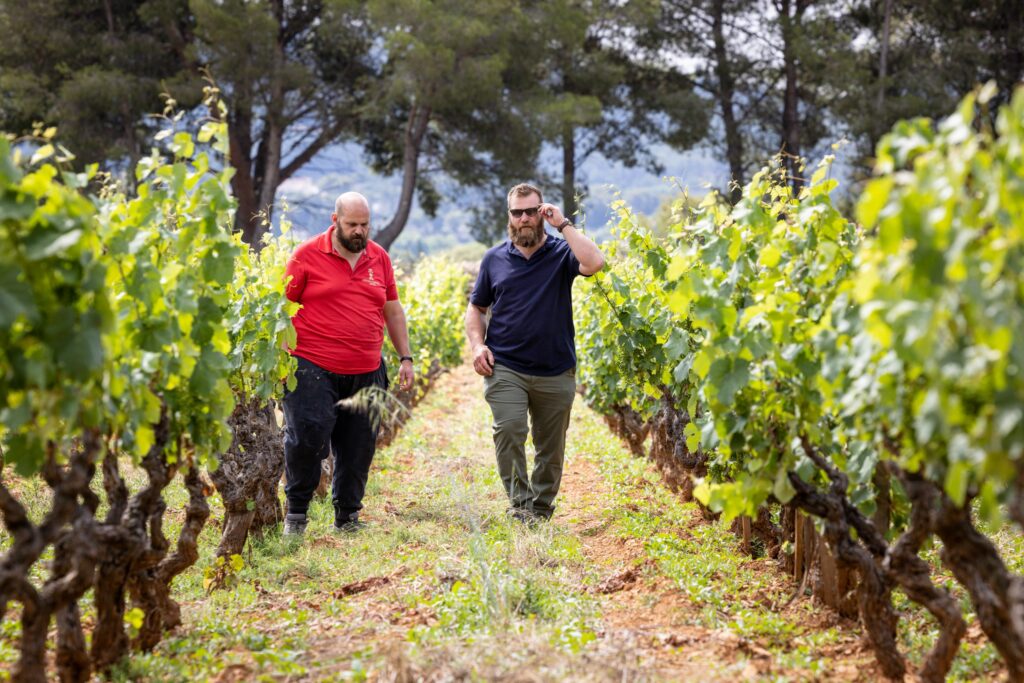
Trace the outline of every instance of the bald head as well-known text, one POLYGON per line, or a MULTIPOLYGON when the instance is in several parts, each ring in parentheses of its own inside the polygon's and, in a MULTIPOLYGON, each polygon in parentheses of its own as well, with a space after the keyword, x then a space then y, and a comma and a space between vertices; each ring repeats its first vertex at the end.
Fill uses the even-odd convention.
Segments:
POLYGON ((334 238, 338 245, 352 254, 360 252, 365 248, 369 238, 370 226, 370 211, 368 203, 364 196, 355 192, 347 192, 342 194, 336 199, 335 212, 332 216, 336 229, 334 238))
POLYGON ((364 211, 369 214, 369 205, 367 199, 361 194, 357 192, 345 192, 338 196, 335 203, 335 214, 339 216, 344 216, 347 211, 364 211))

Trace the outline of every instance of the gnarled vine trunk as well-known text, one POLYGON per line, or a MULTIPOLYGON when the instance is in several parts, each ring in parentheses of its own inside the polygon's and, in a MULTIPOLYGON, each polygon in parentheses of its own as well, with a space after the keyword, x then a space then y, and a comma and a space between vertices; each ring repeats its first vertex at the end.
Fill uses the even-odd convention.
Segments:
POLYGON ((230 419, 234 437, 230 449, 220 457, 219 467, 209 474, 221 497, 225 510, 225 517, 217 555, 225 558, 241 553, 250 533, 262 532, 265 527, 277 524, 283 517, 276 487, 284 470, 284 456, 282 436, 272 405, 250 400, 238 402, 230 419))
POLYGON ((0 560, 0 619, 5 615, 9 603, 14 600, 22 604, 22 629, 19 657, 11 673, 15 681, 41 682, 46 680, 46 640, 51 618, 58 617, 58 669, 65 680, 78 681, 88 680, 91 672, 88 658, 83 655, 84 638, 77 610, 77 601, 91 586, 96 557, 94 545, 88 543, 88 529, 98 501, 89 489, 101 443, 97 433, 90 430, 72 452, 67 466, 57 466, 57 444, 48 444, 47 461, 43 468, 43 477, 54 493, 52 507, 39 526, 31 522, 25 509, 0 481, 0 512, 13 541, 0 560), (54 545, 55 552, 50 577, 38 590, 29 580, 29 571, 49 545, 54 545))
POLYGON ((928 484, 936 490, 939 501, 935 522, 935 531, 943 543, 940 558, 968 592, 982 628, 1007 665, 1010 680, 1024 680, 1024 639, 1015 626, 1013 616, 1014 609, 1013 594, 1020 578, 1013 575, 1006 567, 993 543, 976 529, 971 519, 969 500, 959 507, 933 484, 928 484))
POLYGON ((867 549, 852 539, 842 500, 845 495, 845 486, 841 490, 834 479, 830 492, 825 493, 805 482, 795 473, 789 473, 789 479, 796 492, 793 502, 803 510, 824 520, 825 536, 840 565, 855 568, 859 578, 857 593, 860 618, 876 658, 884 674, 890 679, 902 680, 906 672, 905 662, 896 645, 896 629, 898 618, 891 599, 891 587, 885 575, 867 549))
POLYGON ((705 476, 706 472, 706 458, 698 449, 692 453, 687 447, 684 429, 691 420, 685 409, 680 410, 676 406, 676 400, 667 390, 663 390, 660 408, 651 421, 651 444, 649 456, 658 466, 670 488, 679 492, 683 500, 692 501, 693 477, 705 476))
POLYGON ((962 617, 959 605, 948 592, 935 586, 931 580, 931 568, 918 554, 935 526, 935 514, 937 510, 938 496, 935 488, 918 475, 898 471, 901 482, 912 503, 910 520, 908 528, 890 549, 887 558, 887 566, 909 598, 927 609, 940 625, 939 635, 919 672, 921 680, 931 683, 943 681, 951 668, 961 641, 966 632, 966 625, 962 617))
POLYGON ((184 444, 179 442, 174 462, 169 462, 168 453, 171 436, 165 410, 154 430, 155 442, 140 464, 147 473, 148 483, 129 499, 129 491, 120 473, 116 456, 108 453, 103 463, 104 485, 110 506, 106 519, 95 528, 102 554, 94 586, 97 620, 92 639, 92 660, 98 670, 105 670, 126 655, 131 645, 146 651, 156 645, 164 632, 180 624, 180 609, 170 595, 173 579, 198 560, 197 539, 209 515, 205 491, 198 467, 191 462, 184 444), (163 492, 180 470, 184 468, 184 483, 189 495, 184 522, 173 552, 169 555, 171 545, 163 532, 163 516, 166 509, 163 492), (143 623, 133 643, 125 630, 126 598, 128 594, 143 613, 143 623))
POLYGON ((846 495, 849 485, 847 476, 816 452, 812 444, 804 437, 802 444, 805 453, 828 478, 831 483, 827 492, 821 492, 792 472, 788 475, 797 493, 794 503, 825 521, 825 534, 839 561, 856 567, 859 575, 858 596, 860 616, 878 661, 886 675, 892 678, 902 678, 906 666, 895 644, 895 630, 898 617, 891 604, 891 589, 898 584, 912 601, 928 609, 939 624, 940 633, 919 672, 921 679, 928 682, 945 680, 966 630, 959 607, 950 594, 932 584, 929 565, 918 555, 925 541, 941 524, 936 487, 919 476, 896 470, 913 503, 909 528, 890 546, 875 524, 857 509, 846 495), (856 531, 856 541, 851 534, 851 530, 856 531))
POLYGON ((647 455, 644 443, 651 430, 651 423, 643 419, 639 413, 627 405, 612 406, 609 412, 601 416, 614 434, 624 441, 634 456, 642 457, 647 455))
POLYGON ((140 649, 148 652, 161 640, 163 633, 181 625, 180 606, 171 596, 171 589, 174 578, 194 564, 199 559, 198 538, 210 514, 206 493, 198 467, 193 463, 184 475, 184 485, 189 494, 189 501, 185 511, 185 519, 173 552, 167 556, 168 544, 162 532, 162 511, 158 517, 155 513, 150 522, 151 563, 135 572, 128 585, 135 605, 141 608, 146 617, 133 644, 140 649))
POLYGON ((128 585, 134 572, 153 563, 147 525, 158 511, 161 516, 165 508, 161 493, 171 480, 164 454, 170 438, 168 420, 164 411, 154 430, 155 438, 152 446, 141 462, 149 478, 147 485, 130 499, 128 489, 121 475, 115 454, 109 452, 103 462, 104 486, 110 506, 105 522, 97 527, 97 535, 103 548, 94 588, 96 624, 93 632, 91 654, 97 670, 104 671, 127 654, 131 642, 124 626, 128 585))

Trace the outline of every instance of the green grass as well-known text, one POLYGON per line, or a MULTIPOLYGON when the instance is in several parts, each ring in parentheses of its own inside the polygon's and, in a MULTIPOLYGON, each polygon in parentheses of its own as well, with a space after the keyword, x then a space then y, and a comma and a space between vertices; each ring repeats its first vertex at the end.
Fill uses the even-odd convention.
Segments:
MULTIPOLYGON (((166 636, 152 653, 135 653, 111 673, 114 681, 206 681, 233 669, 245 680, 312 680, 354 681, 385 677, 492 679, 529 675, 541 680, 619 680, 640 671, 633 647, 604 637, 610 596, 602 596, 593 588, 620 565, 603 566, 587 558, 586 545, 593 535, 620 537, 642 549, 641 583, 667 582, 687 598, 686 625, 725 635, 770 653, 770 667, 761 680, 828 680, 844 662, 841 650, 857 643, 858 634, 804 598, 779 611, 796 588, 778 572, 773 560, 744 557, 735 536, 721 523, 704 521, 697 509, 663 487, 651 463, 630 456, 595 415, 578 403, 568 438, 567 470, 591 461, 606 483, 598 490, 578 491, 550 523, 531 528, 506 519, 504 494, 494 465, 489 412, 480 395, 464 397, 465 386, 443 382, 416 410, 391 447, 378 451, 365 500, 369 529, 354 535, 334 535, 329 501, 313 501, 307 535, 300 543, 275 530, 248 544, 243 565, 226 588, 206 595, 203 576, 213 565, 220 527, 210 522, 200 538, 201 560, 176 580, 174 594, 183 607, 184 627, 166 636), (342 587, 376 577, 385 583, 364 593, 341 595, 342 587), (599 518, 599 525, 580 529, 580 515, 599 518)), ((936 635, 930 617, 897 593, 901 644, 912 662, 919 662, 936 635)), ((964 644, 950 680, 975 680, 999 666, 991 645, 964 644)), ((15 660, 19 628, 16 607, 0 625, 0 680, 15 660)), ((738 648, 731 659, 706 663, 707 678, 742 678, 751 658, 738 648)), ((166 534, 174 542, 188 496, 178 482, 167 490, 166 534)), ((36 481, 17 481, 19 493, 36 521, 45 513, 47 488, 36 481)), ((997 541, 1015 569, 1024 566, 1024 544, 1017 533, 999 532, 997 541)), ((133 492, 145 483, 142 471, 126 466, 125 475, 133 492)), ((651 610, 657 607, 658 593, 640 594, 651 610)), ((216 494, 209 499, 214 519, 223 513, 216 494)), ((33 569, 36 582, 45 579, 45 562, 33 569)), ((93 615, 88 595, 81 603, 86 620, 93 615)), ((0 530, 0 548, 10 542, 0 530)), ((935 547, 927 556, 937 564, 935 547)))
MULTIPOLYGON (((135 654, 115 669, 112 680, 196 681, 210 679, 231 666, 245 667, 248 676, 270 680, 294 676, 358 680, 395 658, 395 643, 415 667, 434 663, 462 667, 483 677, 524 664, 522 657, 501 657, 500 651, 517 642, 525 653, 577 653, 594 639, 595 604, 581 588, 582 556, 577 539, 558 523, 530 529, 504 518, 504 497, 493 463, 486 407, 478 400, 471 415, 451 425, 443 448, 423 436, 423 424, 415 416, 390 447, 378 452, 365 501, 370 527, 360 534, 337 536, 331 530, 333 518, 329 501, 315 501, 310 510, 310 527, 301 543, 272 532, 248 546, 243 567, 232 578, 230 588, 205 595, 203 572, 213 564, 219 530, 209 523, 200 538, 200 562, 176 580, 174 596, 182 603, 185 628, 167 636, 151 654, 135 654), (340 587, 373 577, 390 577, 388 585, 370 595, 339 596, 340 587), (395 626, 397 612, 428 615, 424 623, 395 626)), ((168 490, 167 535, 175 539, 187 496, 177 483, 168 490)), ((17 624, 5 620, 0 660, 13 661, 17 624)), ((428 398, 443 406, 456 400, 442 389, 428 398)), ((140 472, 127 474, 133 491, 143 483, 140 472)), ((216 518, 222 511, 215 495, 209 500, 216 518)), ((37 515, 46 503, 33 494, 37 515)), ((88 616, 92 606, 85 600, 83 606, 88 616)))

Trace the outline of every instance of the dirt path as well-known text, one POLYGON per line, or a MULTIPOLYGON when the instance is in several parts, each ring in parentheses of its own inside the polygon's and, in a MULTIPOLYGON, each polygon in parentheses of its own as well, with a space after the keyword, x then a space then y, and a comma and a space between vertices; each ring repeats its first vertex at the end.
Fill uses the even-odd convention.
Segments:
POLYGON ((704 662, 723 642, 707 629, 690 625, 695 607, 683 593, 658 573, 645 554, 642 541, 613 534, 612 525, 603 516, 599 501, 609 498, 608 485, 593 463, 585 458, 575 458, 566 469, 560 494, 560 512, 571 520, 570 526, 579 537, 587 557, 600 572, 603 578, 597 587, 605 626, 599 637, 627 645, 637 653, 637 674, 645 673, 661 679, 692 680, 708 680, 704 662))
MULTIPOLYGON (((599 681, 873 680, 873 662, 848 624, 836 629, 835 619, 799 599, 778 617, 763 607, 793 589, 770 564, 738 556, 734 537, 719 538, 703 557, 708 532, 723 536, 685 509, 661 486, 652 466, 631 457, 590 409, 578 400, 570 428, 562 487, 552 523, 531 529, 505 519, 506 500, 495 470, 490 420, 481 381, 467 362, 441 377, 391 445, 377 454, 363 513, 372 528, 352 537, 338 537, 314 522, 299 552, 283 558, 277 583, 262 578, 252 605, 238 613, 276 643, 295 640, 294 657, 305 669, 288 680, 418 681, 422 680, 599 681), (693 599, 686 573, 703 574, 713 587, 732 586, 726 605, 750 607, 733 615, 693 599), (736 619, 766 619, 771 628, 731 623, 736 619), (642 530, 631 526, 634 519, 658 518, 642 530), (657 548, 677 542, 682 544, 658 555, 657 548)), ((282 668, 253 660, 241 647, 229 653, 238 663, 225 665, 216 681, 241 681, 282 668)))
MULTIPOLYGON (((620 536, 602 513, 602 502, 613 498, 610 484, 586 452, 577 452, 567 467, 560 496, 562 510, 581 540, 587 556, 605 577, 598 586, 605 628, 600 637, 630 643, 637 653, 639 675, 661 680, 750 680, 787 674, 773 660, 773 654, 755 640, 741 637, 726 628, 711 629, 701 626, 701 609, 672 581, 665 577, 645 551, 643 539, 620 536)), ((831 670, 830 680, 872 680, 875 663, 855 636, 847 635, 834 651, 851 660, 831 670)), ((826 612, 816 610, 803 616, 822 629, 836 625, 839 619, 826 612)), ((788 583, 780 573, 760 563, 750 563, 766 574, 765 581, 780 587, 788 583)), ((578 402, 573 420, 576 425, 593 417, 585 406, 578 402)), ((649 481, 638 481, 641 496, 649 481)), ((688 532, 683 527, 675 532, 684 537, 688 532)), ((737 602, 753 597, 736 595, 737 602)), ((691 524, 704 524, 695 518, 691 524)))
MULTIPOLYGON (((663 575, 645 550, 644 539, 622 535, 606 514, 612 486, 584 445, 574 442, 574 437, 598 419, 582 401, 577 401, 570 430, 567 462, 554 523, 564 525, 577 537, 591 570, 601 579, 590 591, 598 596, 601 613, 598 646, 610 651, 631 653, 636 661, 622 673, 634 680, 751 680, 784 673, 772 660, 772 654, 764 647, 725 628, 710 629, 699 625, 702 611, 672 580, 663 575)), ((442 450, 452 437, 451 422, 480 419, 483 401, 480 379, 466 363, 442 377, 433 402, 429 396, 419 408, 418 434, 431 445, 431 450, 442 450)), ((873 661, 855 636, 849 635, 836 644, 833 652, 850 661, 832 669, 829 679, 861 680, 872 677, 873 661)), ((494 461, 488 425, 484 425, 485 441, 465 443, 473 452, 464 456, 475 460, 494 461)), ((807 619, 826 630, 838 620, 818 610, 809 612, 805 609, 796 619, 807 619)), ((787 583, 778 571, 758 565, 769 573, 765 581, 780 585, 787 583)), ((449 463, 434 463, 427 466, 449 476, 459 468, 449 463)), ((422 465, 409 461, 406 476, 423 477, 422 465)), ((653 486, 648 480, 638 480, 637 505, 642 506, 643 488, 653 486)), ((604 429, 606 439, 617 443, 617 439, 604 429)))

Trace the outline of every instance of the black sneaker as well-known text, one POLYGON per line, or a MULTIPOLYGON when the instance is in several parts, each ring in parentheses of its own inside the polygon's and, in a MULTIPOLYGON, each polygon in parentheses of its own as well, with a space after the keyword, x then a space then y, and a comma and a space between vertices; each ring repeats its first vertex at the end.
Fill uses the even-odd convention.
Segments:
POLYGON ((511 507, 506 512, 507 516, 513 520, 523 523, 532 524, 537 521, 537 517, 530 509, 521 507, 511 507))
POLYGON ((307 515, 303 514, 294 514, 290 513, 285 516, 283 536, 292 536, 299 537, 303 536, 308 523, 307 515))
POLYGON ((535 521, 540 522, 546 522, 550 521, 551 517, 553 516, 554 510, 540 510, 534 509, 531 511, 535 521))
POLYGON ((358 513, 351 513, 345 517, 335 517, 334 530, 337 533, 355 533, 366 529, 368 525, 364 522, 359 520, 358 513))

